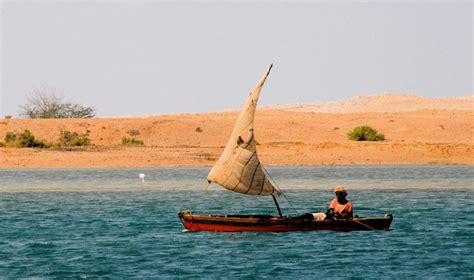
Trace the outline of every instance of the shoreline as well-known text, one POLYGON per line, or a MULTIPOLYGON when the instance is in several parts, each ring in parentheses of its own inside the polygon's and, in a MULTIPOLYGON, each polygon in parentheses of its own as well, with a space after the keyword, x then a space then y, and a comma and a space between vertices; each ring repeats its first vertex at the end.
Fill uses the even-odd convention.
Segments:
MULTIPOLYGON (((474 146, 467 144, 433 144, 421 143, 413 144, 391 143, 355 143, 351 144, 329 143, 308 145, 271 145, 263 144, 258 147, 261 162, 266 166, 323 166, 346 165, 474 165, 474 146)), ((91 147, 63 151, 48 149, 20 148, 0 148, 0 169, 14 169, 71 168, 135 168, 158 167, 211 167, 216 161, 222 151, 222 147, 91 147)))
MULTIPOLYGON (((107 169, 140 169, 138 168, 149 169, 159 168, 166 169, 175 169, 180 168, 184 169, 203 168, 210 168, 213 166, 191 166, 187 165, 177 166, 170 166, 164 165, 162 166, 141 166, 119 167, 103 167, 97 166, 91 167, 87 166, 81 167, 0 167, 0 171, 13 170, 34 170, 38 171, 45 170, 91 170, 98 169, 96 170, 107 169)), ((286 167, 290 168, 321 167, 345 167, 349 166, 360 167, 372 167, 376 166, 385 167, 391 167, 389 166, 398 167, 414 166, 418 167, 423 166, 429 167, 436 166, 455 166, 474 167, 474 164, 454 163, 431 163, 423 164, 425 163, 415 164, 410 163, 388 164, 364 164, 329 164, 307 165, 265 165, 266 168, 281 168, 286 167)))
MULTIPOLYGON (((264 166, 363 165, 412 165, 450 164, 474 165, 474 115, 473 111, 423 110, 412 112, 336 114, 330 113, 296 112, 281 110, 260 110, 256 112, 255 134, 258 142, 257 149, 259 159, 264 166), (348 131, 359 125, 369 125, 385 135, 385 141, 375 142, 360 142, 348 140, 346 135, 348 131)), ((0 168, 104 168, 185 167, 212 166, 220 157, 238 115, 237 111, 216 113, 171 115, 142 118, 85 119, 0 119, 0 142, 8 131, 21 132, 26 129, 30 130, 37 139, 53 142, 57 140, 62 130, 87 134, 93 146, 68 149, 0 148, 0 168), (121 146, 122 137, 133 137, 144 141, 144 146, 121 146)))

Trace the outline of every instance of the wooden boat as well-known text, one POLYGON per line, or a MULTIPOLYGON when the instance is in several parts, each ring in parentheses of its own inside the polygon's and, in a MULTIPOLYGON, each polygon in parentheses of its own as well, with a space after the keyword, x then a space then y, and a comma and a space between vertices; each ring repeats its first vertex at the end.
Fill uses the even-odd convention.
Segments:
POLYGON ((277 232, 300 231, 329 230, 342 231, 365 230, 388 230, 392 221, 392 216, 388 214, 384 217, 352 218, 354 219, 330 219, 319 221, 302 216, 300 217, 282 216, 258 215, 197 215, 189 211, 179 212, 178 215, 185 228, 189 231, 223 231, 227 232, 244 231, 268 231, 277 232))
POLYGON ((392 220, 392 215, 381 217, 342 219, 329 219, 321 221, 315 221, 311 215, 306 215, 294 217, 282 215, 277 199, 282 193, 273 181, 259 161, 257 153, 253 127, 256 108, 260 93, 272 67, 270 66, 255 88, 249 95, 234 127, 228 142, 222 154, 207 176, 209 184, 213 182, 231 191, 248 195, 271 196, 280 216, 262 215, 197 215, 188 210, 177 213, 187 231, 273 231, 277 232, 292 231, 333 230, 341 231, 364 230, 388 230, 392 220))

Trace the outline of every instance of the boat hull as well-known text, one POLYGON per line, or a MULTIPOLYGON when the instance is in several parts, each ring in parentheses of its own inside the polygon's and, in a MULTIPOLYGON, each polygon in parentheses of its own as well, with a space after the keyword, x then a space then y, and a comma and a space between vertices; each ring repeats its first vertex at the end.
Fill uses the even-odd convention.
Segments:
POLYGON ((383 217, 375 217, 316 221, 312 219, 309 219, 304 216, 298 217, 285 216, 281 217, 277 216, 261 215, 196 215, 188 210, 187 211, 179 212, 178 216, 185 228, 189 231, 220 231, 225 232, 248 231, 262 231, 277 232, 300 231, 330 230, 339 231, 368 230, 388 230, 393 219, 391 215, 386 215, 383 217))

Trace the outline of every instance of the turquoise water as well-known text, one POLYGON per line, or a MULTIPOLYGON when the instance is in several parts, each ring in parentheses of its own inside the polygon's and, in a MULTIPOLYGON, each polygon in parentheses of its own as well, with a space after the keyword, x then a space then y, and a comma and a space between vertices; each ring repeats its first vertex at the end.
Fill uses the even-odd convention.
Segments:
POLYGON ((472 279, 474 275, 474 167, 464 166, 327 166, 323 167, 273 167, 268 170, 292 204, 280 197, 282 209, 286 214, 323 211, 333 195, 331 189, 336 184, 345 184, 357 215, 364 216, 382 215, 387 212, 393 213, 394 220, 390 231, 340 233, 327 231, 313 232, 269 233, 242 232, 238 233, 185 232, 176 215, 179 210, 190 209, 197 213, 254 213, 277 214, 271 198, 247 196, 232 193, 215 186, 206 187, 207 168, 87 169, 61 170, 0 170, 0 275, 9 278, 31 277, 62 278, 66 277, 167 278, 339 278, 451 278, 472 279), (146 184, 139 184, 138 173, 146 173, 146 184))

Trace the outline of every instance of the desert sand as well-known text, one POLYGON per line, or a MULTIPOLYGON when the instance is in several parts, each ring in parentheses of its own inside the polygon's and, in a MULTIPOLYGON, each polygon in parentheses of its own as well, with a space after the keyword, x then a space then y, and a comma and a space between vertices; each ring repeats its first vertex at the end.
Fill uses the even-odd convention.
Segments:
MULTIPOLYGON (((354 108, 350 103, 325 105, 336 108, 333 112, 328 112, 313 104, 266 107, 256 111, 255 136, 258 143, 257 148, 261 162, 266 165, 379 164, 474 164, 474 118, 472 97, 454 98, 442 99, 440 104, 445 106, 434 107, 421 102, 417 103, 408 95, 385 95, 392 103, 396 97, 402 103, 407 97, 412 100, 409 110, 383 109, 382 105, 375 106, 376 110, 370 108, 371 100, 385 105, 384 95, 378 95, 366 102, 365 112, 354 112, 346 108, 354 108), (385 135, 386 140, 382 142, 359 142, 347 140, 346 133, 358 125, 369 125, 385 135)), ((228 112, 183 114, 127 118, 70 119, 0 119, 0 135, 2 139, 7 131, 21 132, 25 129, 31 130, 37 138, 52 141, 57 140, 61 129, 89 134, 93 146, 73 149, 48 149, 0 148, 0 168, 70 168, 184 166, 212 166, 225 147, 239 111, 228 112), (140 134, 133 137, 143 140, 146 145, 139 147, 121 146, 121 137, 130 137, 129 130, 138 130, 140 134)), ((364 98, 353 98, 357 103, 364 98)), ((365 108, 360 103, 357 108, 365 108)))
POLYGON ((270 106, 275 109, 281 109, 293 111, 308 112, 335 113, 343 113, 388 112, 405 112, 423 110, 452 110, 473 111, 474 99, 472 96, 445 97, 437 98, 427 98, 414 95, 398 93, 384 93, 379 95, 367 96, 357 96, 353 97, 349 100, 344 101, 317 103, 292 104, 280 106, 270 106))

